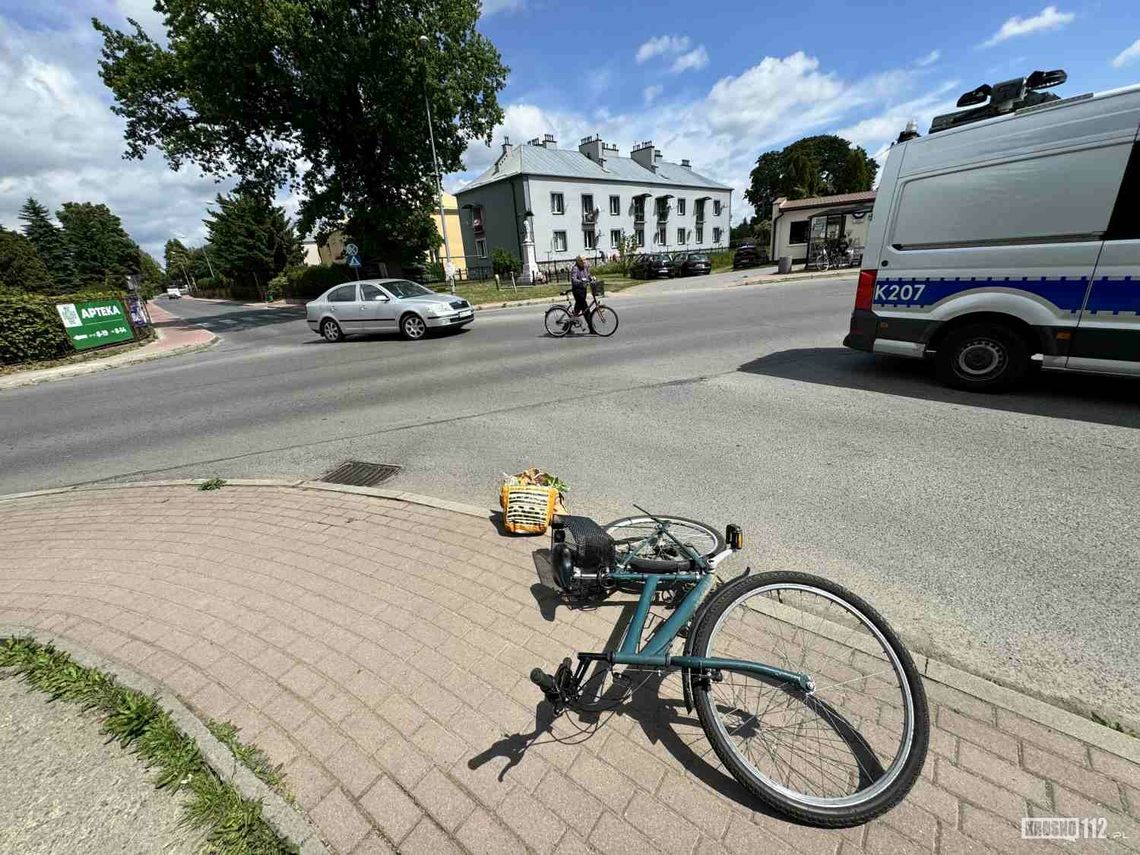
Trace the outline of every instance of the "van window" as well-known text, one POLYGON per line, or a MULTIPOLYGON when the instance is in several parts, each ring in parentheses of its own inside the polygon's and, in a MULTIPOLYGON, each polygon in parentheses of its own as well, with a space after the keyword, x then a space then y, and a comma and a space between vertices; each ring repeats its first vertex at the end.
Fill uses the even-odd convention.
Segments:
POLYGON ((1122 178, 1129 146, 1110 147, 1063 153, 962 170, 905 181, 889 243, 903 249, 964 246, 1069 239, 1097 239, 1105 231, 1122 178))

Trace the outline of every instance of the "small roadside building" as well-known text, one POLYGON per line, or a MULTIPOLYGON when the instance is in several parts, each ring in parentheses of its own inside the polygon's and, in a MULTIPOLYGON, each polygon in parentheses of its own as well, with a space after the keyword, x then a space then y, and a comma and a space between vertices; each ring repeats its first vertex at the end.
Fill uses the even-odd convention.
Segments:
POLYGON ((794 263, 805 263, 809 257, 809 249, 813 244, 842 239, 859 253, 865 244, 876 192, 872 191, 790 200, 783 198, 777 199, 772 208, 772 235, 771 258, 790 257, 794 263))

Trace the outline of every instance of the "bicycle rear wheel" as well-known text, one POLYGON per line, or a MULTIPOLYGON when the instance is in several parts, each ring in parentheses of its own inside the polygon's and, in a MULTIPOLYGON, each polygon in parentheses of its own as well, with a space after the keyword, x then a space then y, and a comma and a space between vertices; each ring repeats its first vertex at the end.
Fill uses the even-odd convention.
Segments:
POLYGON ((824 827, 843 827, 867 822, 901 802, 921 772, 929 740, 929 712, 921 680, 910 656, 884 619, 861 598, 825 579, 798 573, 777 572, 746 577, 721 589, 710 602, 695 634, 693 654, 761 662, 810 676, 816 685, 808 692, 775 679, 723 671, 720 680, 694 681, 694 701, 703 729, 723 764, 744 787, 769 805, 801 821, 824 827))
POLYGON ((617 314, 610 307, 603 305, 599 305, 593 310, 591 318, 595 333, 600 336, 607 337, 611 336, 617 330, 619 322, 617 314))
POLYGON ((546 311, 544 321, 546 330, 551 336, 558 337, 563 337, 568 333, 572 322, 572 318, 569 311, 563 306, 555 306, 550 308, 546 311))
MULTIPOLYGON (((664 516, 657 518, 669 524, 670 533, 688 547, 708 559, 725 548, 724 537, 712 526, 697 521, 676 517, 664 516)), ((641 547, 629 563, 629 568, 645 572, 677 572, 689 569, 692 558, 671 539, 664 536, 655 548, 641 547)), ((603 527, 605 531, 615 542, 615 554, 619 560, 657 532, 657 521, 647 516, 621 518, 603 527)))

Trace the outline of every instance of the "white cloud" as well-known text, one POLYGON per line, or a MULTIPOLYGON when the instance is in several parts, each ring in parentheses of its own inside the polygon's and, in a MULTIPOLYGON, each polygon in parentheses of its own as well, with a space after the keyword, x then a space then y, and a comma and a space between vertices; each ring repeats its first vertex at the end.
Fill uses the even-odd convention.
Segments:
POLYGON ((502 12, 512 12, 520 10, 526 6, 526 0, 483 0, 482 9, 483 16, 490 16, 502 12))
POLYGON ((681 73, 687 70, 698 70, 706 66, 709 61, 709 56, 704 46, 701 45, 691 51, 682 54, 675 59, 671 67, 671 71, 675 73, 681 73))
POLYGON ((678 36, 665 35, 651 38, 639 46, 635 56, 636 63, 641 64, 659 55, 677 55, 688 49, 691 40, 686 36, 678 36))
MULTIPOLYGON (((173 235, 180 234, 198 243, 206 236, 201 221, 215 194, 229 190, 191 167, 174 173, 158 155, 149 155, 142 161, 124 160, 123 121, 110 112, 108 94, 97 75, 98 36, 86 22, 70 30, 27 31, 0 16, 0 126, 6 130, 0 136, 0 223, 9 228, 19 228, 18 211, 28 196, 33 196, 54 212, 66 201, 87 201, 107 204, 123 221, 125 228, 144 249, 161 258, 162 246, 173 235)), ((136 9, 122 9, 135 15, 136 9)))
POLYGON ((1140 39, 1138 39, 1120 53, 1110 62, 1114 68, 1122 68, 1131 63, 1140 59, 1140 39))
POLYGON ((1061 12, 1053 5, 1045 7, 1038 15, 1026 18, 1014 16, 1006 20, 995 34, 980 46, 985 47, 990 47, 1012 38, 1028 35, 1033 33, 1057 29, 1068 24, 1076 18, 1075 13, 1061 12))
POLYGON ((933 49, 930 53, 919 59, 914 63, 920 67, 927 67, 937 62, 941 56, 941 51, 937 49, 933 49))
POLYGON ((935 112, 942 111, 947 92, 959 84, 952 81, 925 95, 912 94, 923 73, 916 69, 887 71, 865 78, 848 80, 821 69, 818 60, 799 52, 783 57, 768 57, 737 75, 722 77, 701 97, 685 101, 671 101, 668 112, 656 105, 664 90, 655 85, 643 90, 643 105, 621 115, 602 110, 580 112, 545 109, 531 102, 507 105, 504 124, 493 133, 494 147, 472 144, 464 157, 468 171, 447 178, 448 189, 454 191, 486 169, 498 157, 504 131, 515 144, 551 132, 564 148, 573 148, 579 138, 596 133, 627 157, 634 142, 652 139, 668 161, 690 158, 698 172, 734 188, 733 215, 752 214, 742 195, 758 154, 812 133, 837 132, 875 152, 893 140, 909 118, 925 121, 935 112))

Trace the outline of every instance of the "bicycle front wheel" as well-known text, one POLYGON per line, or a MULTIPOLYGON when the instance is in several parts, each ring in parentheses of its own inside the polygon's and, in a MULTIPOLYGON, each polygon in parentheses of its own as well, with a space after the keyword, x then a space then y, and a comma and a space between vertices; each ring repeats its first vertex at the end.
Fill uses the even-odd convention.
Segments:
MULTIPOLYGON (((663 535, 655 546, 646 545, 645 541, 657 533, 658 523, 650 517, 640 516, 620 519, 610 523, 604 527, 605 531, 615 542, 616 557, 621 560, 633 550, 634 554, 627 567, 644 572, 678 572, 688 570, 691 564, 691 556, 671 538, 663 535)), ((682 518, 665 516, 657 518, 667 524, 669 532, 689 549, 706 558, 710 558, 725 548, 724 537, 714 528, 704 523, 682 518)))
POLYGON ((599 305, 593 310, 591 318, 595 333, 600 336, 607 337, 612 335, 617 330, 619 322, 617 314, 610 307, 603 305, 599 305))
POLYGON ((563 337, 568 333, 572 323, 572 318, 568 310, 563 306, 554 306, 546 311, 544 322, 547 333, 555 337, 563 337))
POLYGON ((911 657, 884 619, 867 602, 828 580, 799 573, 777 572, 747 577, 723 587, 710 602, 697 630, 693 648, 695 655, 759 662, 810 676, 815 686, 808 692, 777 679, 724 671, 703 683, 694 679, 694 701, 703 728, 721 762, 742 785, 767 804, 800 821, 823 827, 842 827, 864 823, 890 809, 904 799, 922 770, 929 740, 929 714, 924 689, 911 657))

